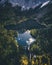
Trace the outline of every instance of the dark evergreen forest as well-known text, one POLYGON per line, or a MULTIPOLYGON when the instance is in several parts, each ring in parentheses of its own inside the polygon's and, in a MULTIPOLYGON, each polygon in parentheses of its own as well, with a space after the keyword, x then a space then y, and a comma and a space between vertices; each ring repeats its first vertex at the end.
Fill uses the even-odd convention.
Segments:
POLYGON ((17 5, 18 6, 12 7, 12 4, 8 2, 8 0, 6 0, 6 2, 4 4, 0 4, 0 65, 52 65, 52 3, 50 2, 49 4, 42 8, 39 7, 42 5, 40 5, 34 9, 30 8, 29 10, 21 11, 21 7, 17 5), (18 30, 20 30, 24 28, 26 30, 30 29, 29 30, 31 31, 31 35, 34 37, 36 37, 36 42, 33 43, 30 48, 30 52, 32 53, 31 63, 28 57, 28 54, 25 54, 26 51, 25 50, 22 46, 19 45, 18 40, 17 42, 15 38, 18 34, 18 30), (35 27, 37 23, 38 23, 46 28, 42 28, 38 29, 37 30, 38 24, 36 28, 35 27), (35 60, 33 56, 35 54, 36 56, 35 60), (31 21, 32 19, 33 21, 33 22, 31 21), (22 26, 25 25, 25 27, 22 26))

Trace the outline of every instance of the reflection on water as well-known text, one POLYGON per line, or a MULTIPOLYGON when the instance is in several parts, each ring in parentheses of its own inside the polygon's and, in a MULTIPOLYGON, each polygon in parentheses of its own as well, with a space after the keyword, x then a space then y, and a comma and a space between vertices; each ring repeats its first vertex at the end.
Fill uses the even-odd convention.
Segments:
POLYGON ((25 46, 28 45, 32 44, 35 40, 30 34, 30 31, 28 29, 26 32, 22 33, 18 33, 18 37, 17 38, 19 45, 25 46))

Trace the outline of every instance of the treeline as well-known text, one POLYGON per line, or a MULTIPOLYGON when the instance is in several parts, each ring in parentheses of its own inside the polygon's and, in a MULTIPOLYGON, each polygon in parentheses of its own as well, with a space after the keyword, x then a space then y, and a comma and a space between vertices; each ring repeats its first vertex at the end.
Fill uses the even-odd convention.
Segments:
MULTIPOLYGON (((25 53, 25 49, 24 51, 23 47, 19 46, 19 44, 16 40, 15 38, 17 35, 17 31, 13 30, 15 31, 11 30, 8 30, 4 28, 5 25, 12 24, 17 25, 15 24, 25 20, 32 18, 33 18, 33 19, 37 17, 38 11, 39 9, 38 8, 40 7, 36 8, 36 12, 34 8, 34 11, 31 7, 31 9, 27 11, 28 10, 24 11, 21 11, 21 7, 17 6, 16 7, 12 7, 11 3, 8 3, 8 1, 6 1, 5 4, 0 4, 0 65, 21 65, 22 60, 25 58, 27 60, 25 62, 28 64, 29 59, 26 57, 28 57, 25 53)), ((40 18, 38 18, 39 22, 44 25, 46 25, 47 28, 42 30, 42 29, 37 30, 39 29, 37 29, 33 30, 35 29, 31 30, 31 34, 35 39, 36 37, 36 42, 35 42, 31 45, 31 49, 30 50, 32 53, 37 55, 48 54, 50 58, 50 61, 52 61, 52 7, 51 9, 52 5, 51 3, 48 7, 49 11, 50 9, 49 13, 47 13, 43 16, 40 18)))

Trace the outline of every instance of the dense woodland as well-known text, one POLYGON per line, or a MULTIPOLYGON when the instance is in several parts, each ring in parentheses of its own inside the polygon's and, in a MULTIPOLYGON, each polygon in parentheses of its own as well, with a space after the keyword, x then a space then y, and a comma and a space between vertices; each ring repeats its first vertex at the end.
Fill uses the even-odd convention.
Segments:
POLYGON ((21 7, 19 6, 12 7, 12 4, 7 1, 3 4, 0 4, 0 65, 38 65, 38 61, 37 59, 41 58, 41 60, 39 61, 41 64, 39 65, 52 65, 52 3, 48 5, 40 10, 39 7, 38 7, 34 9, 30 8, 29 10, 21 11, 21 7), (27 54, 25 54, 25 51, 23 47, 21 46, 18 45, 20 44, 16 41, 15 37, 18 35, 17 30, 11 30, 13 29, 10 30, 6 29, 5 26, 10 25, 15 25, 19 23, 20 25, 22 21, 23 22, 24 22, 30 19, 33 19, 33 21, 36 17, 39 21, 39 23, 46 26, 46 28, 42 29, 31 29, 30 32, 31 30, 31 35, 34 37, 36 37, 36 42, 34 42, 31 46, 31 50, 30 48, 31 53, 38 55, 37 56, 37 57, 34 63, 34 59, 32 55, 32 62, 30 62, 27 54), (41 11, 45 12, 44 11, 43 9, 48 7, 48 12, 43 15, 44 16, 38 17, 39 14, 40 16, 40 13, 43 13, 41 11), (45 60, 44 60, 46 57, 47 61, 45 60), (40 12, 38 11, 39 9, 40 11, 40 12), (43 58, 44 56, 45 58, 43 58))

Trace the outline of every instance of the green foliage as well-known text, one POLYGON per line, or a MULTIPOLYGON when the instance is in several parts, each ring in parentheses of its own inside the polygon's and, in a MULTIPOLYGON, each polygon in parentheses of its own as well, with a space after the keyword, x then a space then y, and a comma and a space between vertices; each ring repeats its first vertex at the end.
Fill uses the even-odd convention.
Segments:
POLYGON ((19 47, 18 49, 17 45, 18 47, 18 43, 16 42, 14 37, 15 35, 13 31, 8 31, 5 29, 1 29, 0 32, 0 64, 3 65, 3 64, 8 65, 14 65, 15 61, 16 63, 16 58, 18 58, 19 47))
POLYGON ((33 37, 37 37, 38 31, 37 29, 33 29, 31 30, 31 34, 33 37))
MULTIPOLYGON (((26 52, 23 48, 23 47, 18 45, 18 43, 15 38, 17 36, 17 32, 14 30, 15 31, 9 30, 7 30, 3 27, 6 25, 14 24, 14 25, 18 23, 20 23, 24 21, 25 22, 27 20, 33 19, 33 20, 37 17, 36 13, 37 14, 36 12, 37 11, 39 10, 37 8, 36 11, 35 10, 34 8, 34 10, 32 9, 24 11, 21 12, 21 7, 15 6, 17 7, 12 7, 11 3, 8 2, 8 0, 5 2, 5 5, 1 4, 3 5, 0 4, 0 65, 22 65, 20 63, 20 59, 21 61, 25 58, 27 60, 29 59, 27 58, 28 56, 29 55, 25 56, 25 52, 26 52), (24 53, 24 57, 23 55, 24 53)), ((52 57, 51 58, 52 52, 52 8, 50 8, 51 10, 51 11, 50 11, 40 18, 39 21, 41 24, 46 26, 48 28, 41 30, 43 29, 37 30, 39 29, 33 29, 31 30, 31 34, 35 39, 36 37, 36 42, 35 42, 31 45, 31 49, 30 50, 32 53, 38 55, 47 54, 51 55, 50 56, 51 59, 52 57)), ((27 63, 29 62, 24 61, 27 63)))

